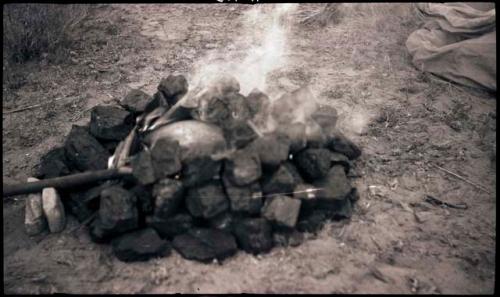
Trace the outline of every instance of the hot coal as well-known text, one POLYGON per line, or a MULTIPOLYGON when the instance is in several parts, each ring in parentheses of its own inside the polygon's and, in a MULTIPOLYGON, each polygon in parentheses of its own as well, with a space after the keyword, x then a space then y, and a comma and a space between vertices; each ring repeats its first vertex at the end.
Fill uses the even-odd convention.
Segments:
POLYGON ((154 168, 153 169, 153 164, 150 152, 144 150, 133 156, 131 162, 131 166, 133 171, 133 175, 141 185, 149 185, 154 183, 157 179, 154 168))
POLYGON ((152 213, 154 209, 152 191, 152 186, 134 185, 130 190, 130 192, 134 194, 134 195, 137 199, 137 207, 139 211, 140 214, 147 215, 152 213))
POLYGON ((153 188, 154 206, 154 216, 158 218, 165 219, 170 217, 178 211, 179 207, 183 204, 184 198, 184 189, 181 181, 165 178, 156 183, 153 188))
POLYGON ((189 161, 183 165, 181 174, 183 182, 186 187, 193 187, 201 185, 219 176, 220 176, 221 166, 221 161, 215 160, 208 156, 199 157, 189 161))
POLYGON ((327 147, 328 142, 328 138, 323 131, 320 125, 314 121, 312 120, 313 121, 308 121, 306 124, 306 129, 307 147, 310 148, 323 148, 327 147))
POLYGON ((347 174, 348 174, 352 165, 350 160, 344 155, 340 153, 332 152, 331 155, 331 164, 332 166, 336 165, 340 165, 343 166, 346 173, 347 174))
POLYGON ((323 210, 314 210, 303 215, 299 219, 297 225, 297 230, 301 232, 315 233, 321 230, 329 216, 327 212, 323 210))
POLYGON ((89 133, 87 128, 80 126, 73 125, 71 130, 66 139, 64 145, 66 157, 68 161, 67 165, 69 168, 73 168, 80 171, 99 170, 107 168, 108 159, 110 155, 106 149, 89 133))
POLYGON ((287 229, 283 228, 279 230, 275 230, 273 234, 273 239, 274 245, 279 246, 285 246, 283 247, 291 246, 293 247, 298 246, 302 243, 304 239, 304 235, 300 232, 295 229, 287 229))
POLYGON ((267 198, 262 209, 262 216, 277 226, 282 227, 287 227, 291 228, 295 227, 299 214, 301 204, 300 200, 291 198, 286 196, 279 195, 267 198))
POLYGON ((99 140, 100 144, 111 154, 113 154, 115 151, 117 147, 120 142, 115 140, 101 140, 103 139, 99 140))
POLYGON ((301 201, 301 213, 306 212, 315 208, 317 204, 318 198, 316 194, 316 189, 313 185, 304 183, 301 183, 296 185, 294 189, 293 198, 297 199, 301 201))
POLYGON ((67 161, 65 153, 65 149, 61 147, 57 147, 50 150, 49 152, 42 156, 40 161, 37 165, 35 171, 35 177, 40 179, 47 178, 52 178, 67 175, 71 173, 71 172, 67 165, 67 161))
POLYGON ((224 176, 234 185, 238 186, 242 186, 247 185, 256 181, 260 178, 262 174, 261 163, 258 154, 254 151, 246 149, 244 150, 238 150, 227 159, 224 164, 224 176))
POLYGON ((146 225, 155 229, 162 238, 167 238, 171 239, 178 235, 184 234, 190 230, 193 226, 193 218, 187 213, 178 213, 166 218, 160 218, 156 216, 146 216, 146 225))
POLYGON ((188 100, 178 103, 187 91, 187 82, 184 77, 171 75, 161 81, 157 91, 152 98, 140 90, 133 90, 120 102, 120 106, 101 106, 93 109, 90 128, 74 126, 63 147, 43 157, 37 170, 44 177, 65 175, 71 172, 103 169, 107 167, 109 155, 124 147, 124 139, 137 119, 136 135, 124 166, 131 166, 133 174, 89 189, 76 187, 62 193, 62 202, 83 223, 95 215, 90 227, 90 234, 93 241, 101 243, 112 242, 114 254, 123 261, 141 261, 170 254, 168 240, 173 240, 173 246, 184 258, 205 262, 221 260, 234 254, 238 248, 253 254, 268 252, 273 246, 297 246, 304 240, 303 232, 318 232, 328 220, 350 219, 359 194, 349 181, 353 171, 353 160, 360 156, 361 150, 336 129, 337 115, 336 109, 312 103, 311 92, 304 88, 284 95, 278 100, 271 101, 267 95, 255 89, 247 96, 241 95, 238 81, 231 77, 222 77, 206 88, 194 90, 188 100), (166 118, 169 109, 178 102, 173 117, 166 118))
POLYGON ((241 212, 251 214, 259 214, 262 204, 262 191, 259 183, 255 182, 249 185, 241 186, 234 185, 228 178, 224 177, 223 180, 226 192, 230 202, 230 207, 231 211, 236 212, 241 212))
POLYGON ((165 97, 169 105, 172 106, 179 101, 182 96, 186 94, 188 90, 188 83, 185 77, 181 75, 170 75, 166 78, 163 78, 157 88, 159 92, 161 92, 165 97))
POLYGON ((113 239, 112 244, 113 252, 118 259, 125 262, 140 261, 145 261, 155 257, 162 257, 170 255, 171 249, 170 244, 166 241, 160 238, 155 230, 150 228, 139 230, 125 234, 117 238, 113 239))
POLYGON ((214 217, 209 220, 209 224, 211 228, 217 229, 228 232, 232 232, 235 219, 235 218, 231 212, 227 211, 225 212, 220 214, 214 217))
POLYGON ((224 129, 224 136, 229 146, 235 148, 240 149, 246 146, 258 137, 257 133, 250 126, 247 121, 239 120, 232 123, 229 128, 224 129))
POLYGON ((301 151, 307 147, 308 139, 306 133, 306 124, 296 122, 285 126, 281 126, 278 132, 288 138, 289 146, 290 153, 295 154, 301 151))
POLYGON ((257 89, 253 89, 248 95, 246 100, 248 105, 251 117, 253 118, 259 114, 264 112, 269 108, 270 104, 270 100, 268 96, 264 93, 262 92, 257 89))
POLYGON ((280 163, 288 159, 289 155, 289 143, 287 137, 280 135, 276 133, 270 133, 258 138, 249 145, 251 150, 254 150, 258 155, 261 162, 264 167, 271 168, 275 168, 280 165, 280 163))
POLYGON ((338 152, 346 156, 351 160, 358 158, 361 154, 361 149, 344 135, 344 134, 339 131, 335 131, 330 137, 329 141, 328 146, 332 151, 338 152))
POLYGON ((337 122, 338 117, 338 113, 336 109, 334 107, 327 105, 319 105, 317 110, 312 114, 312 117, 316 123, 318 123, 321 128, 326 135, 330 135, 334 130, 337 122))
POLYGON ((137 89, 133 89, 121 100, 120 105, 130 112, 137 114, 143 113, 146 109, 146 107, 153 99, 151 96, 141 90, 137 89))
POLYGON ((145 107, 145 113, 149 113, 156 109, 157 113, 161 114, 169 110, 171 106, 168 102, 166 97, 165 96, 161 91, 157 91, 153 96, 151 101, 149 101, 145 107))
POLYGON ((208 263, 212 261, 213 259, 222 260, 236 253, 237 249, 237 245, 234 237, 230 233, 215 229, 201 228, 190 229, 188 233, 176 236, 172 242, 174 247, 184 258, 208 263))
POLYGON ((206 219, 210 219, 223 212, 229 208, 229 202, 225 195, 222 185, 215 180, 204 185, 188 189, 185 199, 187 208, 193 217, 201 217, 206 219))
POLYGON ((69 198, 65 201, 66 205, 71 213, 81 222, 87 219, 92 215, 99 210, 100 199, 101 191, 106 188, 109 187, 109 183, 105 183, 82 191, 77 191, 70 193, 69 198))
POLYGON ((306 149, 294 156, 294 162, 297 167, 303 175, 308 181, 313 181, 325 177, 328 173, 331 167, 332 157, 332 153, 327 149, 306 149))
POLYGON ((152 146, 151 151, 152 164, 153 166, 156 178, 159 179, 167 177, 175 174, 179 172, 182 167, 180 157, 180 147, 178 141, 169 139, 160 139, 152 146))
POLYGON ((273 247, 272 228, 270 223, 266 219, 262 218, 245 218, 237 221, 234 226, 234 234, 237 240, 239 247, 248 253, 257 254, 269 251, 273 247))
POLYGON ((138 212, 136 204, 136 198, 132 193, 117 185, 113 185, 101 191, 100 200, 100 205, 97 219, 93 223, 93 228, 91 228, 91 234, 94 233, 94 238, 101 242, 108 240, 118 235, 137 229, 138 225, 138 212))
POLYGON ((317 188, 321 188, 321 190, 317 192, 317 195, 321 201, 327 204, 336 200, 343 200, 350 193, 352 188, 348 179, 345 173, 344 167, 340 165, 334 165, 330 170, 326 177, 314 183, 317 188))
POLYGON ((266 177, 262 183, 262 189, 265 195, 275 194, 280 193, 292 193, 296 184, 301 183, 302 179, 294 166, 290 162, 286 162, 279 166, 279 167, 270 177, 266 177))
POLYGON ((90 132, 95 138, 106 140, 122 140, 127 136, 135 124, 133 119, 130 115, 130 113, 123 109, 115 106, 99 106, 101 105, 93 107, 91 111, 90 132))

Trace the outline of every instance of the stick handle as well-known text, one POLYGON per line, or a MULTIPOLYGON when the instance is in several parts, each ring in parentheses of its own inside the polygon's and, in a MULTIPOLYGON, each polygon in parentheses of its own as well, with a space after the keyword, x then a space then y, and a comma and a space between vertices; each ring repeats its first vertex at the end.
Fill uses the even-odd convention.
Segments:
POLYGON ((16 195, 34 193, 39 192, 48 187, 61 188, 69 188, 89 183, 123 177, 132 174, 131 168, 126 167, 115 169, 109 169, 87 172, 71 175, 31 182, 11 185, 3 185, 3 198, 16 195))

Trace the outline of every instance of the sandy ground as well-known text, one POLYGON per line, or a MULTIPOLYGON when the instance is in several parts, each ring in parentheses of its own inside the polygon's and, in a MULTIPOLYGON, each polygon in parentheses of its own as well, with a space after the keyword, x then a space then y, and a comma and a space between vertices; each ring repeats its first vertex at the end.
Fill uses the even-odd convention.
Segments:
MULTIPOLYGON (((348 19, 337 25, 321 29, 292 27, 290 65, 271 74, 271 81, 285 90, 295 88, 307 81, 319 100, 335 106, 341 114, 339 126, 362 147, 364 153, 356 165, 361 177, 354 182, 362 195, 351 220, 327 224, 317 236, 311 235, 301 246, 293 248, 275 248, 268 254, 253 256, 242 252, 220 264, 203 264, 185 260, 175 251, 171 256, 142 263, 125 264, 115 259, 109 246, 93 244, 84 229, 71 217, 65 232, 30 238, 23 232, 24 195, 5 200, 3 206, 4 258, 4 293, 229 293, 404 293, 485 294, 494 291, 496 224, 496 101, 494 96, 433 80, 412 68, 403 43, 412 27, 389 18, 385 21, 356 21, 348 19), (443 208, 424 202, 426 194, 451 203, 467 203, 468 209, 443 208), (489 194, 440 170, 436 165, 483 185, 489 194)), ((3 85, 3 111, 58 98, 66 98, 41 108, 3 115, 3 182, 25 181, 42 154, 61 143, 73 124, 88 122, 90 107, 123 97, 131 88, 141 88, 152 95, 161 77, 171 72, 188 73, 193 62, 204 56, 208 51, 227 46, 239 34, 238 17, 251 6, 239 5, 99 5, 81 25, 79 39, 72 51, 73 62, 66 64, 28 63, 16 74, 22 83, 3 85)), ((322 6, 318 4, 301 5, 295 16, 297 20, 322 6)))

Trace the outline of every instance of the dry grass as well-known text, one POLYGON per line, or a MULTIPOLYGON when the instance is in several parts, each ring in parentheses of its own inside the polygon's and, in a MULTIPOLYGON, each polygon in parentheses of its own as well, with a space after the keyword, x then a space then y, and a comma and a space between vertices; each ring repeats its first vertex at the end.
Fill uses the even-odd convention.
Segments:
POLYGON ((9 4, 4 5, 3 16, 3 39, 4 61, 23 62, 40 57, 46 52, 48 58, 52 58, 64 56, 64 51, 71 40, 70 32, 74 25, 80 21, 86 16, 88 5, 68 4, 9 4))

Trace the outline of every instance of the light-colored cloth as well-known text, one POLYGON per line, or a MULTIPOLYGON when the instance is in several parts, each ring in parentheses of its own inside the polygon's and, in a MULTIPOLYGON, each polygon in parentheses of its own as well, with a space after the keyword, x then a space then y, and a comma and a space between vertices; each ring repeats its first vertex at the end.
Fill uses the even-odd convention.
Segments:
POLYGON ((496 92, 496 23, 494 3, 476 3, 481 5, 462 3, 422 3, 415 5, 417 14, 425 20, 424 26, 410 34, 406 42, 406 47, 411 55, 414 66, 421 70, 466 86, 485 89, 496 92))

